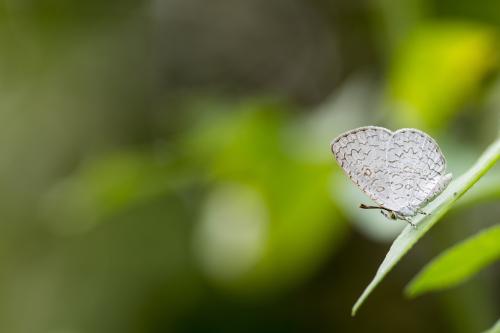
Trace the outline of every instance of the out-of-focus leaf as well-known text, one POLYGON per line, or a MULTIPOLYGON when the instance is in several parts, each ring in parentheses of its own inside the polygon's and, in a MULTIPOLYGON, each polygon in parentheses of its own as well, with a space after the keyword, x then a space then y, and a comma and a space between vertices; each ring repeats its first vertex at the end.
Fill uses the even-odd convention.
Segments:
POLYGON ((496 260, 500 259, 500 225, 496 225, 452 247, 433 260, 411 281, 406 290, 407 295, 413 297, 430 291, 448 288, 459 284, 476 273, 480 270, 496 260))
POLYGON ((471 189, 469 194, 457 203, 457 207, 464 208, 486 202, 496 201, 500 200, 500 168, 496 167, 484 177, 484 180, 479 183, 471 189))
POLYGON ((355 315, 357 311, 371 293, 399 261, 413 246, 418 240, 430 230, 430 228, 440 221, 447 211, 451 209, 456 201, 466 192, 493 166, 500 157, 500 138, 496 138, 498 139, 482 154, 474 165, 463 175, 451 183, 443 193, 426 207, 426 211, 432 215, 416 217, 414 221, 417 225, 416 230, 410 226, 406 227, 393 243, 384 260, 377 271, 374 278, 365 289, 352 308, 352 315, 355 315))
POLYGON ((440 13, 440 16, 445 17, 459 17, 470 22, 484 22, 495 26, 500 23, 500 2, 493 0, 489 0, 481 1, 480 5, 470 1, 442 0, 440 1, 432 2, 432 7, 435 12, 440 13))
POLYGON ((500 318, 494 325, 494 326, 489 329, 488 330, 483 332, 484 333, 500 333, 500 318))
MULTIPOLYGON (((233 105, 231 112, 211 117, 208 122, 201 121, 188 135, 184 151, 188 152, 208 185, 216 190, 208 198, 208 207, 213 207, 213 202, 217 203, 217 209, 208 209, 200 218, 198 230, 203 231, 202 244, 214 245, 212 249, 204 249, 199 257, 203 261, 201 265, 216 284, 237 294, 251 297, 283 290, 295 284, 313 271, 339 242, 347 227, 346 223, 338 218, 329 194, 329 188, 332 171, 331 160, 313 161, 291 153, 286 133, 291 123, 279 105, 261 102, 233 105), (253 264, 243 270, 238 260, 234 260, 240 249, 230 238, 232 232, 239 233, 240 228, 250 228, 257 238, 252 240, 246 239, 241 242, 241 254, 253 264), (227 244, 227 251, 234 251, 234 256, 223 254, 219 259, 207 256, 225 253, 221 248, 227 244), (248 221, 247 217, 239 214, 258 216, 262 221, 248 221), (234 207, 222 207, 232 203, 241 208, 240 214, 234 213, 234 207), (217 199, 222 194, 226 198, 228 191, 233 194, 231 199, 217 199), (215 213, 220 220, 229 219, 227 223, 223 221, 213 222, 215 213), (243 247, 251 245, 251 257, 243 247), (224 262, 235 267, 223 267, 224 262), (222 227, 230 223, 234 223, 229 227, 222 227), (259 249, 252 248, 257 244, 259 249)), ((325 154, 329 153, 325 143, 325 154)), ((200 245, 200 235, 196 239, 200 245)))
POLYGON ((382 24, 375 26, 380 29, 379 43, 381 44, 381 51, 389 54, 406 39, 408 35, 427 15, 429 11, 429 5, 428 1, 422 0, 413 0, 397 1, 397 2, 389 0, 377 0, 373 2, 381 17, 381 23, 382 24))
POLYGON ((42 202, 42 210, 50 222, 53 229, 58 232, 67 233, 81 232, 87 230, 99 220, 110 216, 133 205, 164 193, 177 182, 182 182, 181 178, 177 173, 177 177, 174 181, 172 166, 169 160, 159 153, 126 151, 109 154, 104 157, 95 159, 84 164, 79 171, 57 184, 44 198, 42 202))
POLYGON ((395 106, 394 111, 398 127, 421 127, 431 129, 441 128, 448 121, 464 102, 476 92, 481 82, 489 71, 496 65, 496 44, 494 32, 484 26, 461 23, 436 23, 418 27, 396 55, 394 61, 394 66, 390 75, 390 96, 395 106))

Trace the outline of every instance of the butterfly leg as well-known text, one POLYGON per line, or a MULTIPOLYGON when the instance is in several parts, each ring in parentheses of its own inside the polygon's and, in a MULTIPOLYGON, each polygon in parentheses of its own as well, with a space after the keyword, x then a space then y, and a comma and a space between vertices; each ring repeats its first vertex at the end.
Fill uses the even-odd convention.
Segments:
POLYGON ((403 220, 404 220, 415 229, 417 228, 415 224, 413 223, 409 217, 402 216, 398 217, 403 220))
POLYGON ((422 215, 429 216, 427 215, 432 215, 430 213, 426 213, 425 211, 418 209, 417 212, 418 213, 422 215))

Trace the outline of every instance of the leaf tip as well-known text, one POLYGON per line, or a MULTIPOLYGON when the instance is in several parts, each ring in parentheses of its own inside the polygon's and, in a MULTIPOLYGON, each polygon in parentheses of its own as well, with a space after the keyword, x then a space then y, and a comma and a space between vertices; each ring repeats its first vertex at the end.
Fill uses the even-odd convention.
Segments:
POLYGON ((426 292, 426 290, 425 285, 422 285, 422 281, 421 274, 419 274, 411 280, 406 286, 404 289, 404 295, 408 298, 413 299, 421 295, 421 294, 426 292))
POLYGON ((416 290, 413 283, 411 282, 405 287, 404 292, 405 297, 412 299, 418 296, 418 289, 416 290))
POLYGON ((359 308, 362 304, 364 300, 364 298, 363 296, 359 298, 353 306, 351 310, 351 315, 353 318, 356 314, 359 308))

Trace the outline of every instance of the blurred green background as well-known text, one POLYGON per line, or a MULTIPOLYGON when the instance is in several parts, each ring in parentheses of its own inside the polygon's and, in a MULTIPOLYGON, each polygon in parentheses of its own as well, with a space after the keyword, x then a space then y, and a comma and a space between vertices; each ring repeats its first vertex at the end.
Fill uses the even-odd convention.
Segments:
POLYGON ((447 157, 450 171, 459 176, 497 135, 500 118, 500 81, 498 77, 500 1, 376 0, 144 0, 110 1, 2 0, 0 8, 0 331, 9 333, 248 332, 474 332, 486 329, 500 316, 500 266, 493 266, 456 288, 407 301, 402 294, 403 287, 434 255, 482 228, 500 222, 500 168, 494 168, 388 277, 354 319, 349 310, 374 273, 404 223, 385 220, 378 212, 360 211, 356 206, 369 200, 349 182, 331 157, 329 142, 343 131, 362 125, 420 128, 435 137, 447 157))

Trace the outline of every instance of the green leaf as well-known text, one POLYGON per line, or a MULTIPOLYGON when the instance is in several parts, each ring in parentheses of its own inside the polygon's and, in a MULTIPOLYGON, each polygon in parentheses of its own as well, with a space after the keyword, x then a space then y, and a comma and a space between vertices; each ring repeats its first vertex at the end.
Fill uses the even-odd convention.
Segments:
POLYGON ((500 318, 495 324, 495 325, 486 331, 482 333, 500 333, 500 318))
POLYGON ((363 292, 352 308, 352 315, 354 316, 359 308, 374 289, 384 278, 387 274, 412 247, 429 229, 437 223, 462 195, 474 185, 496 162, 500 156, 500 138, 498 138, 482 155, 472 167, 463 175, 451 183, 445 191, 424 209, 432 215, 416 217, 417 229, 407 226, 395 240, 373 279, 363 292))
POLYGON ((419 25, 408 37, 395 57, 394 64, 390 73, 389 94, 394 104, 395 118, 399 125, 412 124, 412 126, 426 128, 430 130, 439 129, 446 125, 463 104, 471 99, 477 92, 483 80, 495 66, 496 43, 494 31, 485 26, 458 22, 438 22, 419 25))
POLYGON ((428 264, 410 283, 405 291, 409 296, 414 297, 420 294, 433 290, 442 289, 457 285, 476 273, 486 266, 500 258, 500 225, 496 225, 450 248, 428 264))

